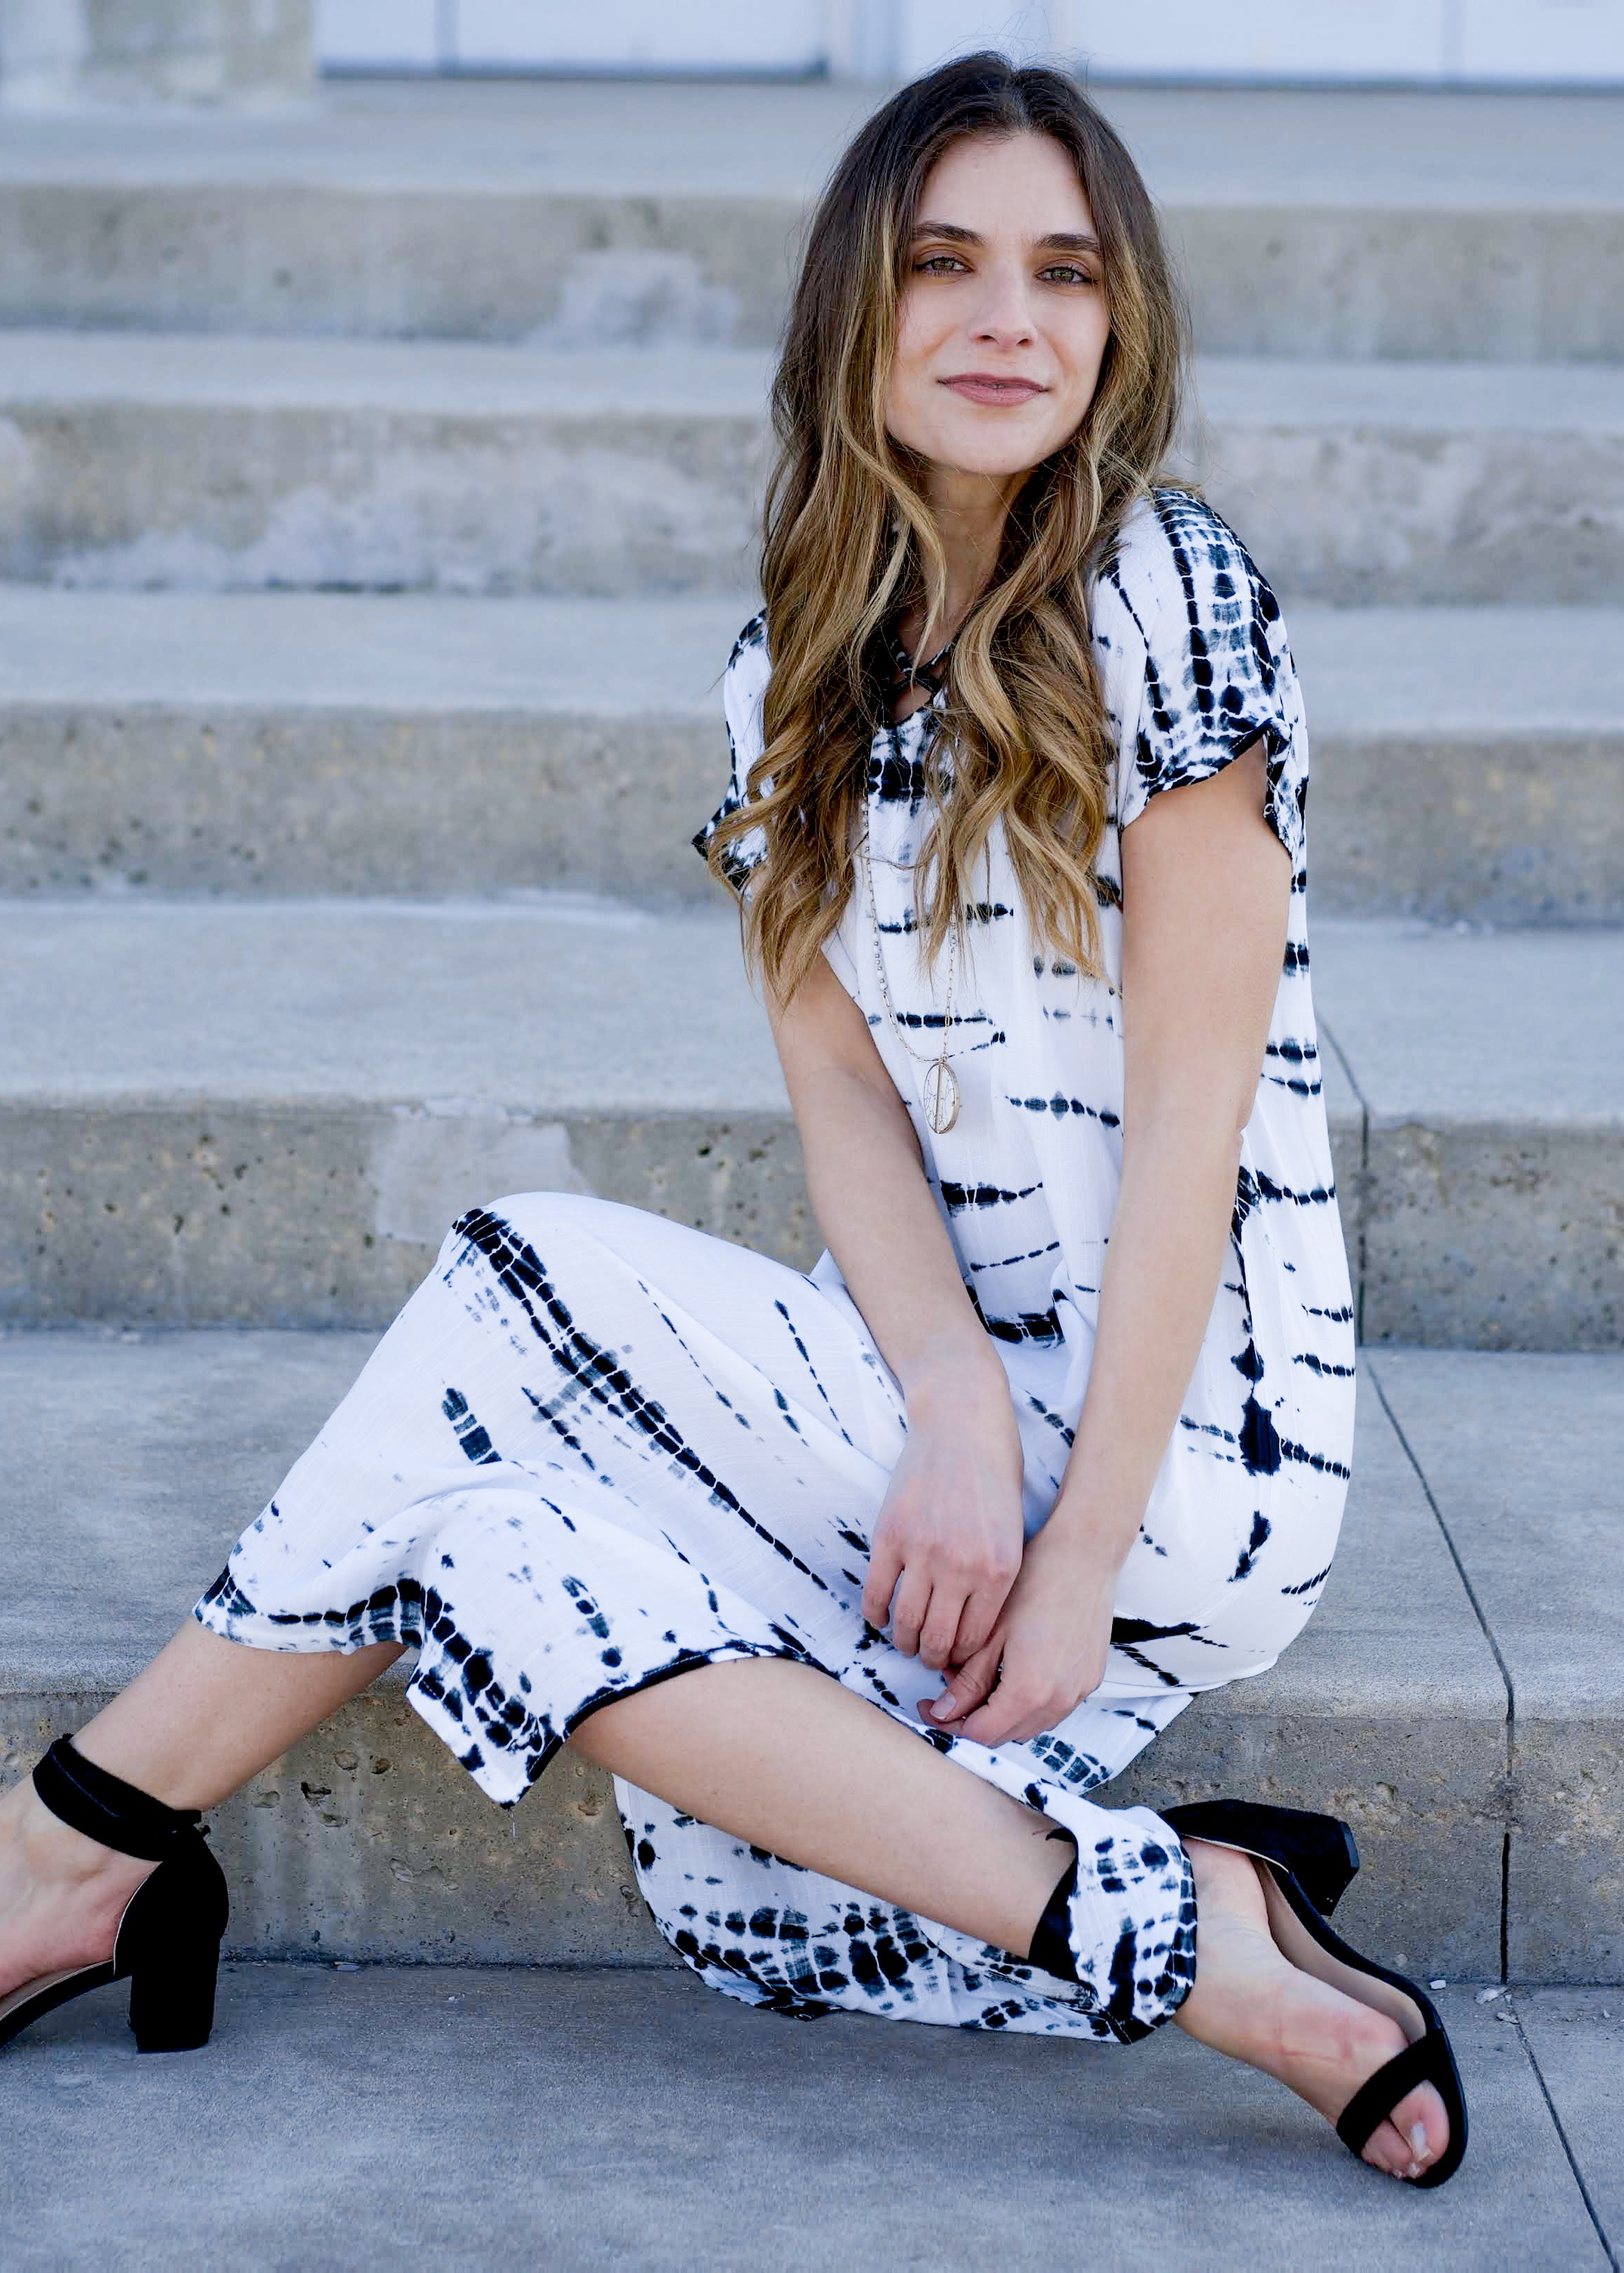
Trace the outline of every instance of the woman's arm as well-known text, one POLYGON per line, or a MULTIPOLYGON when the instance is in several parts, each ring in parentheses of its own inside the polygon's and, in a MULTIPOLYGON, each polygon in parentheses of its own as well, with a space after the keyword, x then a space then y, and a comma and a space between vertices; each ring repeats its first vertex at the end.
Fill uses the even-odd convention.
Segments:
POLYGON ((1265 777, 1261 746, 1255 743, 1215 776, 1162 792, 1123 833, 1125 1083, 1122 1176, 1104 1272, 1091 1378, 1060 1493, 1045 1528, 1031 1543, 998 1628, 978 1655, 959 1665, 933 1718, 988 1745, 1029 1737, 1062 1720, 1103 1678, 1116 1582, 1169 1443, 1214 1304, 1234 1205, 1239 1139, 1254 1107, 1286 938, 1291 860, 1262 818, 1265 777))
POLYGON ((925 1174, 911 1122, 859 1010, 822 958, 788 1005, 769 1003, 779 1052, 801 1136, 809 1192, 817 1220, 869 1329, 904 1392, 909 1432, 877 1523, 863 1609, 877 1629, 890 1621, 897 1647, 938 1669, 983 1647, 1022 1562, 1022 1452, 1004 1369, 970 1303, 925 1174))

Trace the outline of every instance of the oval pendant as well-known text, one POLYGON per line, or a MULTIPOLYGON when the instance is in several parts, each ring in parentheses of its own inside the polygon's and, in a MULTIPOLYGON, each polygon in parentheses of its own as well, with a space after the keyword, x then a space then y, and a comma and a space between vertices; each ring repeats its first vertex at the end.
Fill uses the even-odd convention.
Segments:
POLYGON ((955 1124, 960 1111, 960 1091, 956 1075, 945 1057, 931 1062, 925 1071, 923 1083, 924 1100, 928 1123, 933 1133, 939 1135, 948 1133, 955 1124))

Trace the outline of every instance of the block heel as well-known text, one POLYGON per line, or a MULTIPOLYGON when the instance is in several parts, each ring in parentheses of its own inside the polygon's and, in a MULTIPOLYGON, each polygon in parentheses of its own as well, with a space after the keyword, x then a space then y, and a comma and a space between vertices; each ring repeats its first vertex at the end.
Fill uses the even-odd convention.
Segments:
POLYGON ((228 1920, 228 1897, 223 1873, 207 1847, 197 1812, 170 1809, 83 1758, 65 1737, 55 1744, 33 1774, 37 1794, 53 1815, 107 1848, 159 1865, 131 1896, 119 1922, 112 1960, 42 1977, 0 1999, 0 2044, 5 2044, 45 2014, 88 1992, 123 1978, 131 1982, 130 2020, 140 2052, 191 2051, 206 2045, 212 2032, 220 1946, 228 1920))
POLYGON ((138 1961, 131 1978, 130 2023, 140 2054, 199 2050, 208 2043, 213 2029, 218 1967, 218 1946, 166 1962, 138 1961))

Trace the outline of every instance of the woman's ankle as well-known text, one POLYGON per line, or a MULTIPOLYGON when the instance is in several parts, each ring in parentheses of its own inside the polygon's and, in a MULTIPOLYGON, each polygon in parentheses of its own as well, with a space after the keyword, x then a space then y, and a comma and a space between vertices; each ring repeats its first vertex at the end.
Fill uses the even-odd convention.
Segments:
POLYGON ((9 1849, 11 1864, 34 1883, 89 1894, 104 1891, 111 1897, 122 1889, 126 1896, 156 1867, 152 1863, 119 1853, 60 1820, 40 1799, 30 1778, 0 1796, 0 1853, 9 1849))

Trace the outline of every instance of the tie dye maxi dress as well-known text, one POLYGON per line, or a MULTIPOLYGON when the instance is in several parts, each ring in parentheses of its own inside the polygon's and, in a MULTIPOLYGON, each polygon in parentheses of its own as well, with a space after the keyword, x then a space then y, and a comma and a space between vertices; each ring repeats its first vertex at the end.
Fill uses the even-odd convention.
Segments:
MULTIPOLYGON (((859 1607, 870 1535, 906 1426, 898 1387, 827 1255, 810 1277, 667 1220, 595 1199, 538 1193, 497 1200, 466 1215, 350 1392, 196 1609, 215 1632, 264 1648, 345 1650, 393 1639, 416 1648, 410 1700, 494 1801, 513 1804, 595 1707, 707 1662, 775 1654, 815 1664, 971 1770, 1064 1823, 1079 1844, 1073 1983, 727 1836, 622 1782, 617 1789, 639 1881, 663 1934, 703 1980, 742 2000, 808 2017, 841 2007, 911 2020, 1130 2040, 1171 2015, 1193 1978, 1195 1923, 1187 1857, 1149 1810, 1105 1811, 1092 1798, 1201 1690, 1266 1669, 1305 1623, 1328 1576, 1349 1471, 1353 1390, 1352 1317, 1322 1109, 1304 922, 1306 742, 1293 669, 1276 602, 1227 528, 1196 499, 1164 491, 1138 510, 1094 593, 1095 636, 1119 746, 1117 810, 1098 863, 1106 969, 1119 971, 1119 833, 1160 790, 1210 775, 1259 736, 1268 749, 1267 816, 1294 865, 1290 938, 1256 1101, 1241 1150, 1227 1264, 1187 1396, 1121 1579, 1105 1684, 1052 1731, 992 1751, 922 1726, 913 1708, 940 1683, 865 1626, 859 1607)), ((1002 844, 995 841, 959 973, 948 1040, 963 1102, 952 1132, 932 1136, 919 1104, 924 1065, 898 1044, 879 998, 868 895, 859 892, 827 950, 909 1107, 967 1287, 1007 1368, 1024 1449, 1028 1533, 1052 1504, 1085 1390, 1119 1167, 1123 1001, 1033 942, 1002 844)), ((916 1038, 941 1032, 944 980, 916 955, 910 870, 927 818, 926 711, 874 737, 868 805, 873 886, 892 1005, 916 1038)), ((756 754, 768 651, 760 619, 740 637, 725 679, 734 810, 756 754)), ((746 836, 736 857, 740 884, 760 847, 746 836)))

